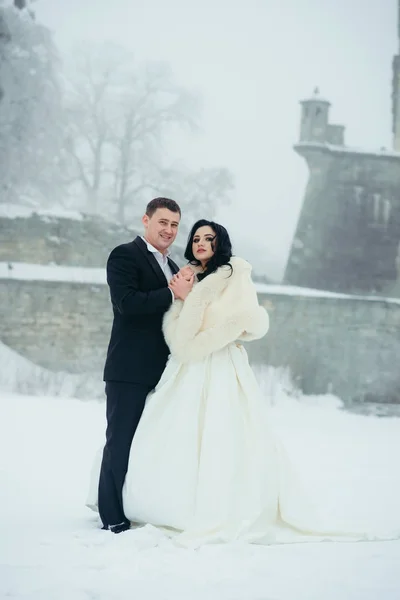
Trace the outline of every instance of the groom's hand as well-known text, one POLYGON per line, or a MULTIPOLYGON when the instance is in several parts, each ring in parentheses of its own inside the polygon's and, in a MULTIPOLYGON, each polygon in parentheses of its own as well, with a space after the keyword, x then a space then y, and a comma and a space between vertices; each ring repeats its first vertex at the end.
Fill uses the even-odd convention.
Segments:
POLYGON ((194 281, 194 274, 193 271, 188 280, 179 273, 178 273, 173 277, 169 284, 169 287, 172 291, 176 299, 185 300, 188 295, 192 289, 194 281))

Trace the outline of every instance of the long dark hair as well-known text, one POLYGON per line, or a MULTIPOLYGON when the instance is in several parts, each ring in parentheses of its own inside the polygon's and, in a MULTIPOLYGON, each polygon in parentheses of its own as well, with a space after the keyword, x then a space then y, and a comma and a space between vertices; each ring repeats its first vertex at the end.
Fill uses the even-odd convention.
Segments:
POLYGON ((184 256, 192 264, 198 266, 202 263, 194 257, 193 250, 193 240, 196 233, 199 228, 204 226, 208 226, 215 232, 215 238, 212 243, 214 254, 207 263, 205 271, 197 276, 199 281, 217 270, 220 266, 229 265, 232 272, 232 266, 229 262, 232 256, 232 244, 228 232, 225 227, 212 221, 201 219, 194 224, 190 232, 184 256))

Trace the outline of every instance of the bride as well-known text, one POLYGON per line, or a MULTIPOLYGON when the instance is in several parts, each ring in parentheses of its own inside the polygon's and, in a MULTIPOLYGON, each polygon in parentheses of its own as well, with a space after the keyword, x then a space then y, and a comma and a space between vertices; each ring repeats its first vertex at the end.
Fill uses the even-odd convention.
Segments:
MULTIPOLYGON (((241 343, 261 338, 268 332, 269 320, 266 310, 259 305, 255 287, 251 279, 251 265, 242 259, 232 256, 232 247, 228 233, 224 227, 210 221, 200 220, 192 228, 185 253, 189 265, 181 270, 169 284, 173 289, 178 277, 196 280, 186 298, 176 300, 164 317, 163 332, 171 353, 167 366, 154 392, 150 394, 131 446, 128 470, 123 490, 124 513, 132 523, 149 524, 160 528, 182 545, 198 545, 209 542, 228 542, 236 540, 260 543, 273 543, 293 540, 325 538, 329 535, 319 522, 316 511, 309 502, 284 450, 272 431, 268 409, 248 361, 247 354, 241 343)), ((94 474, 87 505, 96 508, 98 474, 94 474)))

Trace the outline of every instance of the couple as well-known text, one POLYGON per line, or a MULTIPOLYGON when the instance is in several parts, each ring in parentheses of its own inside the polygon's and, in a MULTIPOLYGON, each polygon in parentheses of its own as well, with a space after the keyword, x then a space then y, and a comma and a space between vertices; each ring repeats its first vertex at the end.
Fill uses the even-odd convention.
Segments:
POLYGON ((265 309, 259 306, 256 291, 251 279, 251 266, 244 260, 233 256, 229 235, 223 226, 204 220, 198 221, 192 228, 185 253, 188 265, 180 270, 168 256, 168 249, 176 237, 181 215, 180 207, 172 200, 157 197, 149 203, 143 218, 145 235, 113 249, 108 260, 107 273, 114 318, 104 375, 107 399, 107 427, 105 448, 94 467, 87 505, 99 512, 104 528, 119 533, 129 529, 132 523, 156 525, 183 546, 237 540, 259 543, 285 541, 285 532, 325 536, 284 451, 272 432, 267 408, 240 342, 261 338, 267 333, 269 320, 265 309))
MULTIPOLYGON (((149 203, 143 218, 144 236, 113 249, 107 262, 107 276, 114 316, 104 375, 107 399, 107 428, 102 460, 94 467, 87 505, 99 512, 104 528, 119 533, 129 529, 132 523, 148 523, 175 534, 182 543, 237 540, 256 541, 269 535, 280 519, 302 529, 304 513, 292 511, 281 492, 286 489, 286 499, 295 491, 284 486, 290 468, 269 429, 265 404, 248 361, 246 351, 239 342, 261 338, 267 333, 269 322, 267 311, 259 306, 256 291, 251 279, 251 266, 242 259, 232 256, 232 247, 226 228, 203 219, 193 226, 185 253, 188 265, 180 270, 168 256, 168 250, 177 235, 181 214, 178 204, 171 199, 157 198, 149 203)), ((300 509, 300 496, 293 504, 300 509)))

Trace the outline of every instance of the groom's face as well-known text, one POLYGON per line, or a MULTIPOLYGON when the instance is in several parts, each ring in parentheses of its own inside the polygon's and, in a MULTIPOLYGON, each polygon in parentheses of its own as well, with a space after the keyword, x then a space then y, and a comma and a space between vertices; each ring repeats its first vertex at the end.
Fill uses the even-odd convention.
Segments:
POLYGON ((144 215, 142 220, 145 228, 145 237, 147 241, 162 253, 165 253, 168 248, 175 240, 178 230, 180 219, 179 213, 173 212, 166 208, 158 208, 152 216, 144 215))

